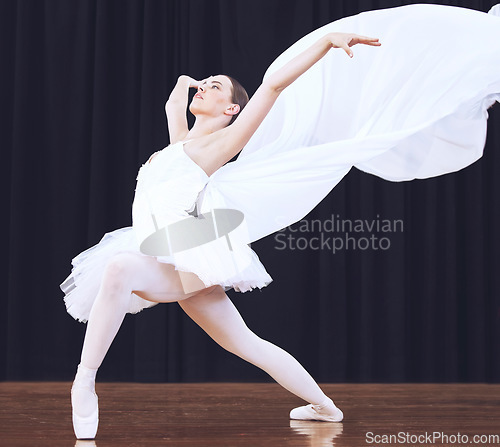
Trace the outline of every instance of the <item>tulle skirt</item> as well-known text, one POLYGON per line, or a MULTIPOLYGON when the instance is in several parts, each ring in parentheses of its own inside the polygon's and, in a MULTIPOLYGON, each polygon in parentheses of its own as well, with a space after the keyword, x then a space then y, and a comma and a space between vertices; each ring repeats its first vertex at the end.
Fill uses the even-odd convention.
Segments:
MULTIPOLYGON (((217 284, 221 285, 226 291, 232 288, 240 292, 246 292, 256 288, 260 289, 270 284, 273 280, 260 261, 256 253, 247 245, 233 246, 230 251, 224 238, 220 238, 206 244, 168 256, 154 256, 158 261, 174 265, 176 270, 195 273, 207 287, 217 284)), ((105 234, 99 243, 82 252, 72 260, 72 272, 60 286, 61 290, 65 293, 64 301, 69 314, 79 321, 86 322, 88 318, 99 289, 106 264, 114 255, 123 252, 130 252, 146 256, 141 252, 133 227, 125 227, 105 234)), ((145 300, 132 292, 128 312, 135 313, 158 304, 145 300)))

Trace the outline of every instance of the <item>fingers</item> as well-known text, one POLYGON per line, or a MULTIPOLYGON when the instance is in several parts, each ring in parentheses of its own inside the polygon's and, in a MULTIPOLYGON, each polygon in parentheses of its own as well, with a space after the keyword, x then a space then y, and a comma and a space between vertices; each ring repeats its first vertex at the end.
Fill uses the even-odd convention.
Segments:
MULTIPOLYGON (((372 46, 381 46, 381 43, 380 43, 378 38, 357 35, 353 35, 348 41, 348 47, 350 47, 357 44, 362 44, 372 46)), ((352 59, 353 55, 352 50, 347 50, 343 45, 342 47, 352 59)))
POLYGON ((372 46, 380 46, 379 38, 372 37, 359 35, 355 34, 339 33, 331 33, 331 42, 333 47, 342 48, 351 59, 353 56, 353 51, 349 48, 357 44, 360 44, 372 46))
POLYGON ((353 53, 351 49, 350 48, 350 43, 345 42, 341 42, 339 46, 345 51, 350 58, 354 57, 353 56, 353 53))
POLYGON ((375 46, 381 46, 381 43, 380 43, 378 38, 370 38, 369 40, 365 40, 359 43, 361 43, 366 45, 375 46))
POLYGON ((367 45, 376 46, 380 46, 381 44, 378 38, 368 37, 366 36, 354 35, 349 45, 351 46, 356 44, 359 43, 367 45))
POLYGON ((196 90, 199 86, 201 82, 202 81, 198 81, 192 78, 191 79, 189 87, 192 88, 196 88, 196 90))

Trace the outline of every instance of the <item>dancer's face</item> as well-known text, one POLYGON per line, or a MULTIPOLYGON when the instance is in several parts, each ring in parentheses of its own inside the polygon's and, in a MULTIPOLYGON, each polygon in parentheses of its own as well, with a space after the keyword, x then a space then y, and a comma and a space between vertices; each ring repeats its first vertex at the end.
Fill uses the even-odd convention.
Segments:
POLYGON ((232 103, 232 83, 225 75, 216 75, 202 80, 197 92, 194 97, 190 105, 189 110, 195 115, 202 114, 217 117, 221 115, 227 115, 229 118, 239 112, 239 106, 232 103))

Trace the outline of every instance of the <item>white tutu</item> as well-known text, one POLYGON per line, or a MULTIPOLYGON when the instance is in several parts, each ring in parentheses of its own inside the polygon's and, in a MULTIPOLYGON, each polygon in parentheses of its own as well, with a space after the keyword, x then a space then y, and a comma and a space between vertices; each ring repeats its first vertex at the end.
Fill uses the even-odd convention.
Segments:
MULTIPOLYGON (((196 256, 187 251, 170 256, 160 256, 156 258, 161 262, 168 263, 174 265, 176 270, 196 273, 207 287, 219 283, 226 291, 232 288, 240 292, 246 292, 256 288, 263 288, 271 283, 272 279, 253 250, 246 246, 240 247, 234 255, 245 268, 239 270, 234 267, 232 258, 228 256, 224 240, 221 238, 196 250, 196 256)), ((134 231, 132 227, 126 227, 105 234, 99 243, 76 256, 72 261, 72 272, 60 286, 65 295, 64 299, 68 313, 76 319, 83 322, 87 321, 101 282, 104 269, 109 259, 114 255, 121 252, 131 252, 141 254, 134 231)), ((128 313, 136 313, 145 308, 153 307, 156 303, 144 299, 132 293, 128 313)))
MULTIPOLYGON (((131 227, 127 227, 105 234, 99 243, 81 253, 72 260, 72 272, 60 286, 61 290, 66 294, 64 299, 68 313, 74 318, 84 322, 88 320, 89 314, 99 289, 104 269, 107 262, 112 256, 122 251, 128 251, 135 245, 137 245, 135 236, 131 227)), ((144 308, 153 306, 155 303, 147 301, 133 294, 131 299, 129 312, 134 313, 138 312, 144 308)))

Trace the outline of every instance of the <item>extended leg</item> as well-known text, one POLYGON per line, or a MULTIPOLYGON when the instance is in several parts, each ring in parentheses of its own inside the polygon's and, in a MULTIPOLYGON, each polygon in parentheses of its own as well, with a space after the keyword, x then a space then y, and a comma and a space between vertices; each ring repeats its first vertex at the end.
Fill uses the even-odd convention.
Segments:
POLYGON ((217 286, 211 293, 195 296, 179 302, 184 311, 222 347, 264 370, 286 389, 305 400, 312 403, 319 410, 325 412, 330 420, 342 420, 342 414, 320 388, 314 380, 295 358, 285 351, 269 342, 260 338, 247 327, 241 316, 221 287, 217 286))

